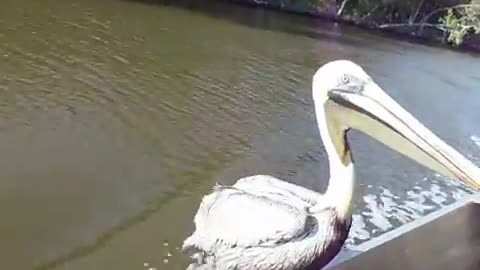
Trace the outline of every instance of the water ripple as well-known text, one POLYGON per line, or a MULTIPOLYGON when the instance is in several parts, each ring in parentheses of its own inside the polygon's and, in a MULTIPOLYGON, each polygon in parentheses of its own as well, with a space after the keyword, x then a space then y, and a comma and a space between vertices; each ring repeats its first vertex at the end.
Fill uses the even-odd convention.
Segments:
POLYGON ((426 177, 409 190, 407 190, 401 195, 394 195, 391 190, 380 186, 375 192, 363 196, 364 205, 360 207, 361 211, 353 215, 353 223, 347 245, 355 245, 365 241, 405 224, 422 217, 431 212, 439 209, 473 193, 473 189, 469 188, 459 181, 450 180, 438 175, 430 177, 426 177))

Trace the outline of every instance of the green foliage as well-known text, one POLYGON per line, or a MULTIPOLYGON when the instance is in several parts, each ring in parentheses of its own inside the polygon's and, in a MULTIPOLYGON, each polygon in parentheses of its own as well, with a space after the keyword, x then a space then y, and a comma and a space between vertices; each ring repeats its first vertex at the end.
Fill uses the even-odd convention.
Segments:
POLYGON ((459 18, 452 9, 448 9, 448 13, 443 17, 441 17, 439 21, 441 25, 443 25, 449 32, 447 40, 451 43, 458 46, 462 43, 468 31, 468 29, 464 27, 463 26, 461 22, 461 17, 459 18))
POLYGON ((447 41, 457 46, 461 44, 464 40, 467 35, 474 33, 480 33, 480 0, 473 0, 471 6, 460 7, 456 9, 450 8, 444 16, 439 19, 439 23, 448 31, 448 36, 447 41))
POLYGON ((296 12, 303 12, 322 15, 351 21, 374 28, 393 29, 398 32, 431 38, 440 38, 445 37, 445 41, 455 45, 460 45, 470 35, 475 33, 480 34, 480 0, 236 0, 251 3, 259 3, 296 12))
POLYGON ((349 16, 358 22, 372 24, 382 28, 397 27, 403 27, 406 32, 413 32, 422 34, 424 27, 429 27, 437 30, 442 29, 446 32, 447 41, 455 45, 460 45, 468 35, 475 33, 480 33, 480 0, 346 0, 347 2, 344 15, 349 16))

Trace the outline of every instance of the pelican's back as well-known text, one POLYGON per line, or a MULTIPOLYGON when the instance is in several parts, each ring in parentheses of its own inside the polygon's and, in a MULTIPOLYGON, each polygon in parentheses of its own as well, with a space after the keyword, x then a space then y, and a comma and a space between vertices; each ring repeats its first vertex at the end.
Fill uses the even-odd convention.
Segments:
POLYGON ((259 245, 266 246, 289 241, 304 234, 307 217, 306 212, 296 208, 284 202, 271 200, 267 197, 254 195, 232 187, 223 187, 217 186, 212 193, 203 198, 194 220, 196 228, 195 232, 184 242, 184 249, 188 250, 192 248, 206 252, 213 251, 223 248, 240 247, 246 248, 259 245))

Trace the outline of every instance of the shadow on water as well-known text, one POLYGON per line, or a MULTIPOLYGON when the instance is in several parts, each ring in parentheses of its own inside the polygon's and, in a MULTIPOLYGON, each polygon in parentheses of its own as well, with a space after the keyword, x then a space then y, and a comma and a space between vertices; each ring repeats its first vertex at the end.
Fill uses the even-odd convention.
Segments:
MULTIPOLYGON (((187 10, 191 12, 200 13, 218 19, 224 20, 245 26, 265 30, 286 33, 319 40, 323 42, 335 43, 345 45, 362 48, 371 48, 372 44, 371 39, 387 38, 401 46, 409 47, 415 45, 423 45, 427 47, 443 49, 456 51, 460 51, 473 57, 480 57, 478 53, 453 47, 448 45, 418 37, 412 37, 382 30, 366 29, 360 26, 356 26, 348 23, 340 24, 327 18, 318 18, 313 16, 302 14, 298 14, 291 12, 277 12, 280 10, 262 7, 258 7, 251 4, 239 3, 227 3, 221 0, 202 1, 194 0, 120 0, 130 2, 176 8, 187 10), (375 32, 370 34, 369 30, 375 32), (271 15, 275 12, 275 16, 271 15)), ((374 49, 383 50, 381 46, 374 49)), ((386 43, 383 39, 381 43, 386 43)))
MULTIPOLYGON (((273 8, 258 7, 252 4, 236 2, 230 3, 220 0, 203 1, 195 0, 121 0, 125 1, 152 5, 165 6, 182 9, 206 15, 218 19, 226 20, 231 22, 249 27, 271 31, 287 33, 320 40, 335 43, 363 48, 371 48, 373 42, 366 42, 367 39, 384 38, 390 39, 394 42, 403 42, 402 46, 421 45, 428 47, 448 50, 459 51, 473 57, 480 57, 478 53, 465 48, 458 48, 419 37, 408 36, 385 30, 375 29, 369 29, 349 23, 340 24, 328 18, 320 18, 305 14, 299 14, 292 12, 284 12, 279 9, 273 8), (350 35, 353 31, 357 34, 354 36, 350 35), (273 12, 276 16, 271 16, 273 12), (234 4, 235 8, 231 8, 234 4)), ((383 50, 380 46, 378 49, 383 50)))
POLYGON ((232 3, 216 0, 209 1, 187 0, 173 1, 175 0, 120 0, 136 3, 175 8, 181 9, 219 19, 252 28, 276 32, 286 33, 333 43, 364 48, 370 48, 372 43, 367 41, 364 37, 372 38, 376 37, 366 32, 358 34, 359 30, 354 27, 346 25, 341 25, 337 23, 320 18, 290 13, 277 12, 261 7, 258 8, 248 5, 232 3), (349 35, 352 32, 357 32, 356 36, 349 35))

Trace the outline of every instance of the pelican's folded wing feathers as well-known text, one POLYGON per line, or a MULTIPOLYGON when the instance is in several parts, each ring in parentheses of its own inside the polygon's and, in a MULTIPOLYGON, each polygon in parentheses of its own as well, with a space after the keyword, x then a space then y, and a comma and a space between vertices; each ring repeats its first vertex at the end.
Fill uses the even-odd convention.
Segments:
POLYGON ((215 252, 217 248, 241 246, 245 247, 256 246, 268 246, 291 241, 304 235, 306 227, 307 214, 305 210, 296 208, 279 200, 271 200, 265 197, 252 194, 235 188, 217 187, 212 193, 204 197, 195 217, 196 231, 185 241, 183 249, 187 250, 192 247, 207 252, 215 252))

